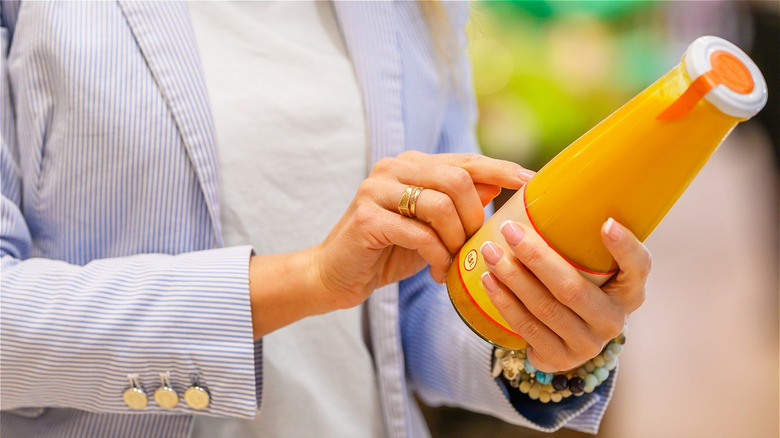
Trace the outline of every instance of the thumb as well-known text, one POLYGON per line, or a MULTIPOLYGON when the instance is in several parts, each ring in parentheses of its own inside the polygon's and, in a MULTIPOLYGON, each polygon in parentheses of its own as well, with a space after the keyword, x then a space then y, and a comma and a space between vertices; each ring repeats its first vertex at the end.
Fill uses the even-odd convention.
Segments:
POLYGON ((645 286, 652 267, 652 259, 649 251, 645 245, 637 239, 633 233, 627 228, 610 217, 602 226, 602 241, 610 252, 617 263, 620 270, 604 289, 607 294, 611 292, 617 294, 618 291, 628 291, 627 296, 619 297, 628 302, 634 309, 639 307, 644 299, 645 286))

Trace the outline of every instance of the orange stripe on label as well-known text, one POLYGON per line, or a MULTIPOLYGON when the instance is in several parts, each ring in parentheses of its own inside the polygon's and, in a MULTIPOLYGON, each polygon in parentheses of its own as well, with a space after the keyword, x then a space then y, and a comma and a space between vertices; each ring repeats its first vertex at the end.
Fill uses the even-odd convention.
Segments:
POLYGON ((462 274, 461 267, 462 264, 459 258, 457 265, 457 271, 460 282, 462 287, 466 294, 470 299, 473 305, 479 310, 482 315, 501 329, 511 335, 516 336, 522 339, 522 336, 494 319, 488 312, 483 309, 474 297, 471 291, 468 287, 464 279, 462 274))

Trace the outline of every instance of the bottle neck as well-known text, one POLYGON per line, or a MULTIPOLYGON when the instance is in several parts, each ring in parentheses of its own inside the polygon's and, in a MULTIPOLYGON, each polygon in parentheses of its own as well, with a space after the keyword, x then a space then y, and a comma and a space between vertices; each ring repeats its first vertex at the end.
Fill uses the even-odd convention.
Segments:
POLYGON ((595 271, 606 272, 616 268, 614 261, 600 239, 600 227, 611 216, 625 225, 642 241, 648 236, 730 131, 740 122, 737 118, 726 116, 706 100, 699 101, 682 120, 662 121, 656 119, 691 83, 681 66, 677 66, 668 73, 585 134, 548 163, 527 185, 526 198, 528 213, 542 236, 563 255, 579 265, 595 271))

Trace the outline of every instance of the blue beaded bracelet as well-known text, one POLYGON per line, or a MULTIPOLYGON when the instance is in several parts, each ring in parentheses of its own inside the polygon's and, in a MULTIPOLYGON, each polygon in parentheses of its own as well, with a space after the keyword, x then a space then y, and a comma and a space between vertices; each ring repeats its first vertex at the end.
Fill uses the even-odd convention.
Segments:
POLYGON ((609 378, 610 372, 616 368, 618 357, 622 352, 626 337, 626 328, 606 345, 600 354, 574 370, 557 374, 538 371, 528 360, 525 349, 518 350, 494 349, 494 359, 493 378, 501 376, 508 381, 509 385, 528 395, 532 400, 538 400, 543 403, 558 402, 573 395, 578 396, 592 392, 600 385, 609 378))

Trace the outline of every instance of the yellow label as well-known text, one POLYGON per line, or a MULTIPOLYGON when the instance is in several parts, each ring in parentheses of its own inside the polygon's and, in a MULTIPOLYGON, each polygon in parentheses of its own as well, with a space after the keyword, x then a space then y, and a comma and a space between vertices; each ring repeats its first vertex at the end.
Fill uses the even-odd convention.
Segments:
POLYGON ((518 334, 511 329, 506 321, 500 314, 488 296, 481 281, 482 274, 488 270, 480 250, 481 245, 488 240, 502 245, 506 243, 497 226, 501 225, 488 227, 486 223, 462 248, 458 255, 458 271, 461 283, 467 293, 475 304, 487 317, 500 326, 512 333, 518 334))

